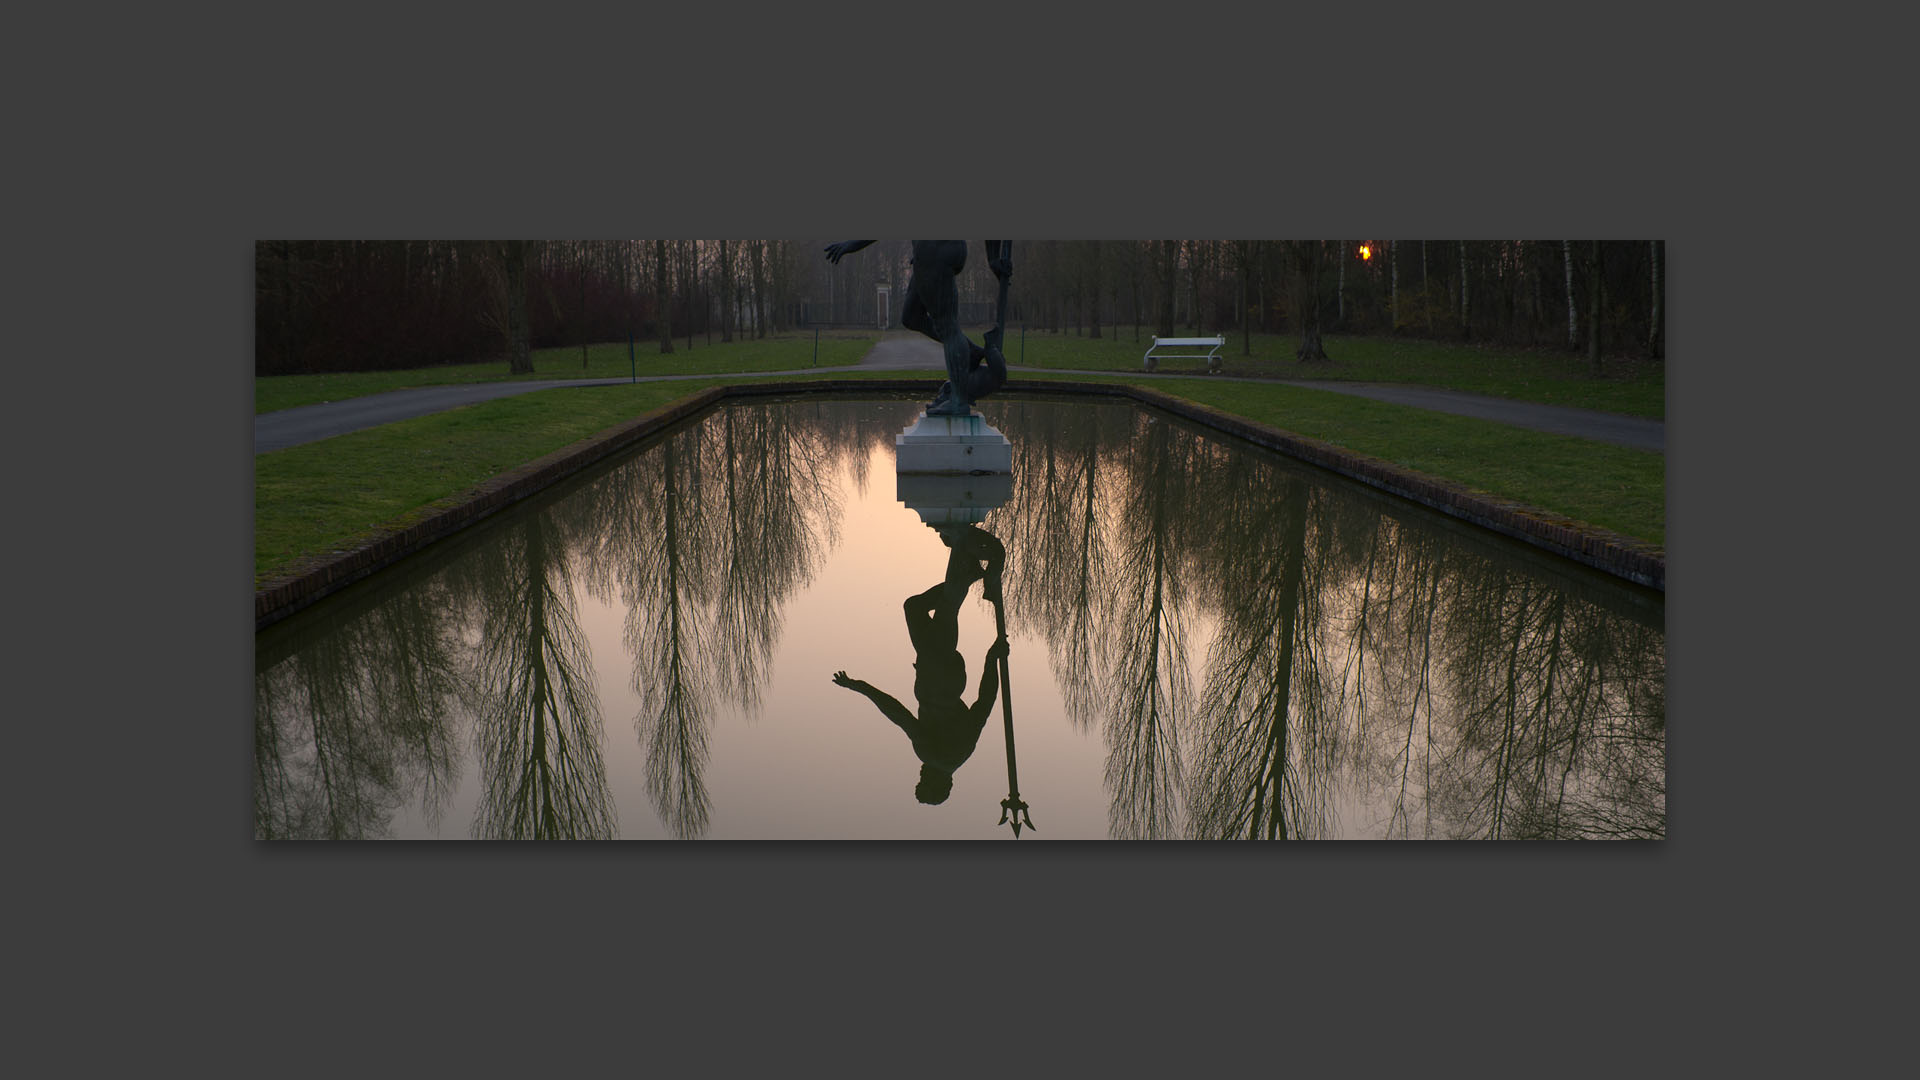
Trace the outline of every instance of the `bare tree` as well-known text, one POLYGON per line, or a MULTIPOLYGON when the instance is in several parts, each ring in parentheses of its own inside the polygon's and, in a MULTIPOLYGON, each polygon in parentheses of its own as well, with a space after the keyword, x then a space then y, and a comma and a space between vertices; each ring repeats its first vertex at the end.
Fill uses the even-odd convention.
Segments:
POLYGON ((501 269, 504 280, 506 343, 510 373, 523 374, 532 372, 529 326, 527 315, 525 241, 512 240, 504 243, 500 248, 501 269))
POLYGON ((1602 375, 1600 314, 1603 300, 1603 269, 1601 244, 1597 239, 1591 242, 1589 297, 1589 320, 1588 356, 1592 374, 1602 375))
POLYGON ((733 340, 735 300, 735 285, 733 256, 734 242, 723 238, 719 242, 719 266, 721 281, 720 287, 721 299, 722 342, 727 343, 733 340))
POLYGON ((1663 296, 1661 280, 1661 253, 1659 240, 1649 241, 1652 291, 1649 338, 1648 343, 1650 355, 1655 359, 1661 359, 1663 355, 1663 342, 1661 334, 1661 324, 1663 304, 1663 296))
POLYGON ((1301 326, 1302 342, 1296 352, 1296 359, 1301 362, 1325 362, 1329 359, 1322 346, 1320 320, 1319 277, 1322 241, 1301 241, 1293 243, 1296 265, 1296 306, 1301 326))
POLYGON ((1573 260, 1570 240, 1562 240, 1565 277, 1565 289, 1567 308, 1567 332, 1569 349, 1577 347, 1579 340, 1577 310, 1575 298, 1573 276, 1573 260))
POLYGON ((670 354, 674 352, 671 328, 670 307, 671 298, 668 274, 667 242, 661 238, 654 241, 655 269, 655 319, 658 335, 660 354, 670 354))

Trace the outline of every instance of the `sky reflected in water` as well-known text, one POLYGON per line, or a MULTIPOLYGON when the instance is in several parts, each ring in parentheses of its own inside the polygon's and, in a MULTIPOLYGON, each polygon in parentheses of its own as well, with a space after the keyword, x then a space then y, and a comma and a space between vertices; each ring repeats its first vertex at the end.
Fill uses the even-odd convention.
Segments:
POLYGON ((1032 840, 1173 837, 1333 838, 1654 837, 1664 836, 1664 606, 1661 598, 1134 405, 1008 398, 978 406, 1015 444, 1014 479, 977 526, 931 526, 898 498, 891 440, 920 410, 914 401, 769 401, 725 406, 256 636, 256 834, 261 837, 406 838, 1009 839, 1009 728, 1032 840), (1005 685, 999 685, 996 614, 1005 619, 1005 685))

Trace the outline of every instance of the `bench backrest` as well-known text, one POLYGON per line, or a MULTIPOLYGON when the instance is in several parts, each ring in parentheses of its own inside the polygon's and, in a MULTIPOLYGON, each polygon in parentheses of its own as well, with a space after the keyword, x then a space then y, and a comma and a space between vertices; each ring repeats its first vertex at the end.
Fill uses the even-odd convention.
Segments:
POLYGON ((1225 340, 1224 335, 1212 337, 1186 338, 1163 338, 1155 336, 1152 341, 1157 345, 1186 346, 1213 345, 1224 344, 1225 340))

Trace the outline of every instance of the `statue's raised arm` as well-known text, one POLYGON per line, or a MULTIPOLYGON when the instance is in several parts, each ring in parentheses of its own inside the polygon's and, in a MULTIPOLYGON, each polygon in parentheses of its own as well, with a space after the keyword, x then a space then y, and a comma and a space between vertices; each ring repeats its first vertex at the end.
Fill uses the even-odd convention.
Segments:
POLYGON ((838 242, 828 245, 825 249, 826 258, 831 263, 837 264, 843 256, 856 252, 875 242, 871 240, 859 240, 838 242))

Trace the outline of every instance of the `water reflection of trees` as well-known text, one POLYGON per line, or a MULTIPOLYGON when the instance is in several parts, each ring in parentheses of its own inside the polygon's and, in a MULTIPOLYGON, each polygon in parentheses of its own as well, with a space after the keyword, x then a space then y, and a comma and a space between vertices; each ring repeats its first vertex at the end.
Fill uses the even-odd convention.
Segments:
POLYGON ((710 811, 704 775, 712 710, 724 701, 750 714, 758 709, 788 596, 809 581, 835 540, 840 511, 834 475, 842 468, 862 475, 876 443, 900 427, 902 404, 747 405, 717 410, 544 507, 530 507, 412 581, 359 597, 319 625, 262 634, 256 679, 256 833, 265 837, 385 835, 395 810, 416 797, 434 820, 457 774, 458 720, 469 719, 480 772, 474 835, 493 837, 607 837, 618 829, 603 753, 604 736, 590 650, 576 611, 575 587, 625 608, 625 639, 641 704, 634 726, 646 757, 646 789, 664 821, 681 837, 702 834, 710 811))
POLYGON ((1111 828, 1116 836, 1162 835, 1176 827, 1193 836, 1310 837, 1345 834, 1482 837, 1657 836, 1664 834, 1664 663, 1659 615, 1638 609, 1616 589, 1530 561, 1378 498, 1326 486, 1301 469, 1126 408, 1003 405, 1017 449, 1015 499, 1007 510, 1010 612, 1045 638, 1074 725, 1099 723, 1107 742, 1111 828), (1196 701, 1186 680, 1192 646, 1205 641, 1196 701))
POLYGON ((525 513, 504 538, 481 549, 459 574, 469 581, 480 624, 473 678, 474 728, 482 780, 481 795, 472 829, 476 836, 505 839, 612 838, 618 826, 602 752, 603 733, 589 645, 578 621, 564 529, 551 510, 525 513))
POLYGON ((635 730, 646 757, 646 787, 656 809, 676 835, 693 838, 706 831, 711 807, 704 777, 713 711, 724 703, 755 716, 782 625, 784 601, 812 578, 836 538, 841 506, 834 474, 866 459, 881 428, 844 422, 842 405, 763 404, 729 407, 670 435, 654 451, 595 482, 588 497, 573 501, 596 516, 582 527, 584 578, 590 594, 625 608, 624 642, 633 659, 633 685, 641 700, 635 730))
MULTIPOLYGON (((1069 722, 1104 741, 1111 832, 1117 836, 1657 837, 1665 831, 1664 652, 1659 602, 1526 556, 1386 499, 1327 486, 1311 472, 1128 406, 996 402, 995 418, 1015 443, 1015 495, 993 520, 1008 549, 1005 596, 1011 629, 1044 639, 1069 722)), ((615 830, 591 663, 574 606, 574 587, 623 610, 649 798, 676 836, 703 835, 711 811, 705 776, 715 709, 758 713, 788 598, 810 581, 833 542, 841 510, 837 476, 863 474, 870 454, 911 418, 912 406, 801 403, 743 405, 710 413, 545 508, 525 510, 415 582, 348 602, 324 630, 274 629, 260 636, 256 686, 256 833, 261 836, 381 836, 408 802, 435 818, 458 774, 459 722, 470 713, 482 794, 472 827, 477 835, 607 836, 615 830)))
POLYGON ((449 597, 443 588, 429 587, 399 593, 364 607, 334 633, 304 633, 292 628, 261 636, 255 687, 255 831, 258 838, 365 838, 387 835, 394 810, 416 797, 429 819, 436 818, 458 773, 453 718, 458 709, 465 664, 456 621, 449 617, 449 597))

